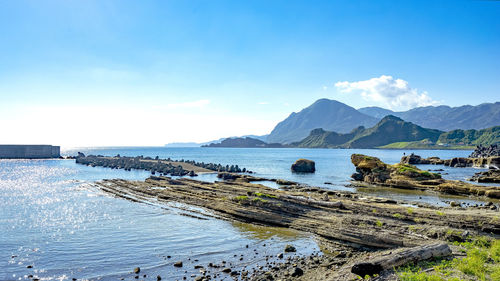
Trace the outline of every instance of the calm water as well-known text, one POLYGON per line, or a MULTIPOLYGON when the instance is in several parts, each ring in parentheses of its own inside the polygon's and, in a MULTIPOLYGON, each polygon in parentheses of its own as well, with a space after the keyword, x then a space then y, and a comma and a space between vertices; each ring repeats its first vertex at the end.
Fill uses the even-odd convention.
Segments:
MULTIPOLYGON (((106 178, 145 179, 149 173, 138 171, 129 172, 104 168, 93 168, 75 164, 73 160, 0 160, 0 234, 0 280, 24 280, 31 274, 45 280, 65 280, 75 278, 110 280, 135 280, 130 272, 139 265, 148 279, 155 279, 158 274, 166 280, 176 280, 199 272, 192 267, 197 264, 219 263, 224 260, 242 268, 256 266, 265 263, 264 255, 277 255, 287 243, 296 245, 300 254, 318 251, 318 246, 312 238, 300 233, 219 220, 207 216, 199 219, 182 215, 188 211, 179 209, 176 205, 162 206, 135 203, 111 197, 98 190, 90 183, 106 178), (171 264, 181 260, 185 263, 183 269, 176 269, 171 264), (244 255, 240 262, 240 254, 244 255)), ((155 156, 239 165, 254 171, 260 176, 286 179, 341 190, 354 190, 345 186, 354 169, 348 160, 352 153, 362 153, 376 156, 389 163, 398 162, 404 151, 370 150, 257 149, 191 148, 97 148, 62 151, 67 155, 74 155, 77 151, 104 155, 155 156), (301 157, 316 160, 317 172, 313 175, 295 175, 290 172, 289 167, 296 159, 301 157)), ((421 194, 396 193, 391 190, 376 193, 393 198, 416 199, 421 196, 428 201, 440 204, 443 198, 421 194)), ((470 151, 417 151, 422 157, 437 156, 444 158, 469 155, 470 151)), ((471 169, 446 169, 441 167, 432 166, 429 168, 442 168, 449 172, 448 178, 465 179, 477 170, 471 169)), ((203 175, 198 179, 213 180, 214 175, 203 175)))

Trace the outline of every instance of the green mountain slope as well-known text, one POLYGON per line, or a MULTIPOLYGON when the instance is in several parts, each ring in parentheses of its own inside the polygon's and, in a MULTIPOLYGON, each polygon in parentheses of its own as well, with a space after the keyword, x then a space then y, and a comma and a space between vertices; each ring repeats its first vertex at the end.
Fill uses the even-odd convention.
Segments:
POLYGON ((360 127, 347 134, 341 134, 334 132, 330 132, 319 129, 313 130, 310 135, 298 143, 294 143, 295 146, 301 147, 320 148, 318 147, 327 148, 339 147, 348 148, 374 148, 396 142, 411 142, 426 139, 432 142, 436 142, 439 137, 443 132, 438 130, 424 128, 391 115, 385 117, 378 123, 374 127, 366 129, 360 127))
POLYGON ((500 143, 500 126, 495 126, 495 127, 479 130, 455 130, 448 132, 443 133, 439 138, 437 142, 439 143, 451 145, 490 145, 500 143))
POLYGON ((374 127, 367 129, 363 132, 355 137, 344 145, 346 148, 372 148, 396 142, 409 142, 427 139, 433 142, 437 141, 442 131, 424 128, 391 115, 385 117, 378 123, 374 127))
POLYGON ((365 129, 362 125, 347 134, 342 134, 334 132, 326 131, 322 129, 315 129, 311 131, 310 135, 301 141, 296 143, 291 144, 294 146, 306 148, 331 148, 338 147, 352 139, 358 134, 364 131, 365 129))

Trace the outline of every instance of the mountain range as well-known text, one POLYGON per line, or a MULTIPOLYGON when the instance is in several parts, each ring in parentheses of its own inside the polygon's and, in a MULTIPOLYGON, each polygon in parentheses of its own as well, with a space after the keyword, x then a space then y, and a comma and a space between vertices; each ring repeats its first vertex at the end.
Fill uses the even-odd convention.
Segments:
POLYGON ((293 144, 294 146, 312 148, 333 148, 337 147, 346 148, 374 148, 396 142, 409 142, 418 141, 426 139, 433 143, 435 143, 443 132, 439 130, 424 128, 410 122, 406 122, 398 117, 391 115, 386 116, 374 126, 367 129, 361 126, 346 134, 340 134, 335 132, 331 132, 320 129, 316 129, 311 131, 310 135, 301 141, 293 144))
POLYGON ((472 129, 482 129, 500 125, 500 102, 492 103, 486 103, 475 106, 467 105, 458 107, 442 106, 435 106, 419 107, 406 111, 396 112, 386 109, 378 107, 368 107, 356 109, 338 101, 326 99, 319 99, 311 105, 297 113, 293 113, 284 120, 278 123, 267 138, 267 142, 287 143, 286 144, 300 141, 308 136, 312 130, 320 128, 326 131, 332 131, 338 134, 345 134, 360 126, 371 127, 387 115, 398 117, 406 121, 422 127, 444 131, 449 131, 457 129, 467 130, 472 129))

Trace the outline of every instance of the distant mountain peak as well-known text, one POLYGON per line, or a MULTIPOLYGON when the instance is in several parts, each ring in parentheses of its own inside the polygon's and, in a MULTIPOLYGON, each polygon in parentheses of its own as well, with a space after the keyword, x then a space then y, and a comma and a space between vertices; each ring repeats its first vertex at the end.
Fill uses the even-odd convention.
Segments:
POLYGON ((500 125, 500 102, 490 103, 484 103, 476 106, 466 105, 458 107, 451 107, 446 105, 419 107, 407 111, 399 112, 374 106, 355 109, 338 101, 324 98, 317 100, 309 106, 296 113, 292 113, 284 120, 277 124, 266 140, 270 142, 288 143, 297 142, 308 136, 312 129, 322 128, 327 131, 333 131, 339 133, 348 133, 360 126, 371 127, 391 114, 388 120, 411 122, 422 127, 447 131, 458 129, 479 129, 488 128, 500 125))

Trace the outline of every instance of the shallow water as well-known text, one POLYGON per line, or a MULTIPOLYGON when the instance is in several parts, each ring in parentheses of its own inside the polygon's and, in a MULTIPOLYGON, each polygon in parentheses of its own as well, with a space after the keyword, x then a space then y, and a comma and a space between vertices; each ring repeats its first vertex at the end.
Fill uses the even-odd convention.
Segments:
MULTIPOLYGON (((74 155, 79 151, 89 154, 135 156, 139 155, 164 158, 170 157, 177 160, 186 159, 204 162, 220 163, 224 165, 230 165, 234 164, 256 172, 258 177, 276 178, 289 180, 313 186, 318 186, 328 189, 353 192, 358 191, 399 200, 418 201, 443 206, 449 205, 444 201, 455 200, 475 204, 484 201, 472 199, 425 192, 393 189, 370 189, 349 187, 351 174, 356 171, 350 160, 351 153, 359 153, 378 157, 383 161, 391 164, 398 163, 404 154, 408 155, 413 152, 423 157, 437 156, 443 159, 449 159, 455 157, 466 157, 473 151, 469 150, 391 150, 369 149, 313 149, 291 148, 191 148, 140 147, 138 148, 97 148, 73 149, 62 152, 67 155, 74 155), (316 172, 312 174, 295 174, 290 171, 291 164, 299 158, 306 158, 316 161, 316 172)), ((469 168, 452 168, 439 165, 418 165, 423 169, 443 169, 443 179, 465 180, 477 172, 485 169, 469 168)), ((215 174, 200 175, 197 179, 212 182, 218 179, 215 174)), ((278 187, 274 182, 260 182, 272 188, 278 187)))
MULTIPOLYGON (((219 263, 224 260, 240 268, 265 264, 265 255, 275 255, 283 250, 285 244, 290 243, 296 245, 299 255, 319 250, 319 246, 310 236, 278 228, 261 227, 240 223, 232 223, 196 213, 197 218, 186 216, 190 211, 180 204, 144 204, 131 202, 104 194, 93 186, 92 182, 106 178, 144 179, 150 175, 143 171, 128 171, 78 165, 72 160, 0 160, 0 234, 0 280, 24 280, 30 274, 45 280, 97 279, 102 280, 133 279, 132 269, 141 266, 141 274, 147 274, 149 279, 161 275, 164 280, 174 280, 200 273, 193 266, 198 264, 219 263), (184 267, 180 269, 173 267, 175 261, 184 261, 184 267)), ((185 159, 226 164, 236 164, 256 172, 261 177, 280 178, 337 190, 356 191, 346 185, 355 168, 350 163, 350 154, 362 153, 379 157, 390 164, 398 162, 404 151, 372 150, 278 149, 173 148, 101 148, 66 150, 62 154, 75 155, 77 151, 102 155, 157 156, 162 158, 185 159), (317 173, 309 175, 292 174, 289 166, 298 158, 308 158, 316 161, 317 173)), ((382 189, 359 189, 359 191, 392 198, 414 200, 421 199, 434 204, 442 204, 448 198, 433 194, 382 189)), ((443 168, 447 174, 444 178, 465 179, 477 170, 469 168, 461 169, 432 166, 428 168, 443 168)), ((417 151, 422 157, 435 156, 446 158, 469 155, 470 151, 417 151)), ((203 174, 196 179, 211 181, 216 180, 215 174, 203 174)))
POLYGON ((111 197, 94 188, 90 182, 104 178, 143 179, 149 175, 143 171, 130 172, 77 165, 72 160, 0 160, 0 191, 2 202, 0 206, 0 231, 2 238, 0 245, 0 280, 24 280, 31 274, 44 280, 76 278, 116 280, 122 277, 132 279, 131 269, 138 266, 142 268, 141 273, 150 276, 160 275, 166 280, 172 280, 200 272, 193 266, 197 264, 219 263, 223 260, 240 267, 265 263, 264 254, 275 255, 283 249, 286 243, 295 244, 300 254, 319 250, 313 239, 300 233, 267 227, 258 227, 215 219, 207 216, 199 219, 182 215, 188 211, 171 206, 142 204, 111 197), (173 267, 175 261, 184 261, 184 267, 180 269, 173 267), (259 255, 254 256, 253 249, 258 249, 259 255), (239 261, 241 253, 245 258, 239 261), (233 257, 233 253, 238 253, 238 257, 233 257))

